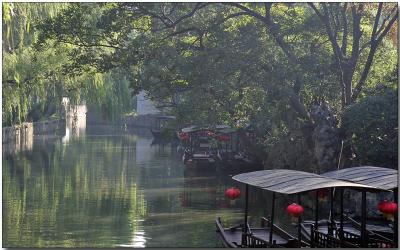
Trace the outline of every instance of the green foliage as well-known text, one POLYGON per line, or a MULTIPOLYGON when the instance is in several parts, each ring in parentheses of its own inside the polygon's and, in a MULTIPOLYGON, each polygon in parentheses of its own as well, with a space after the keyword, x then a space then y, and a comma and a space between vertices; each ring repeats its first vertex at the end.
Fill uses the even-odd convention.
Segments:
MULTIPOLYGON (((56 75, 61 83, 59 96, 67 94, 78 100, 86 100, 88 104, 100 106, 104 114, 112 115, 122 112, 129 112, 129 92, 137 93, 143 89, 162 111, 176 116, 179 124, 195 123, 201 125, 210 125, 223 123, 238 127, 252 124, 256 131, 259 143, 266 147, 272 146, 281 138, 291 132, 301 130, 303 125, 307 123, 307 113, 313 105, 324 102, 329 105, 340 122, 344 105, 343 98, 345 92, 341 82, 342 73, 325 26, 314 10, 305 3, 288 4, 284 3, 271 4, 270 15, 273 20, 272 27, 267 20, 267 4, 257 3, 247 3, 240 5, 242 9, 231 3, 127 3, 70 3, 53 17, 40 20, 38 25, 32 26, 39 30, 35 45, 37 51, 52 51, 56 47, 66 48, 60 57, 56 75), (300 114, 299 107, 304 109, 305 116, 300 114), (293 96, 298 101, 298 105, 293 104, 293 96)), ((369 91, 381 83, 390 84, 385 77, 395 70, 397 62, 397 48, 392 39, 385 37, 379 45, 361 93, 360 98, 368 97, 369 91)), ((368 58, 368 43, 372 33, 378 4, 366 4, 361 16, 361 44, 366 46, 355 59, 354 72, 351 72, 350 93, 360 79, 368 58)), ((346 16, 347 23, 335 21, 337 36, 333 38, 340 44, 345 35, 344 24, 348 30, 345 62, 352 53, 353 34, 351 30, 353 24, 352 3, 342 12, 344 4, 327 4, 330 13, 346 16)), ((18 95, 10 90, 2 91, 9 94, 6 110, 10 114, 25 111, 29 94, 24 88, 25 105, 11 105, 18 95)), ((16 81, 25 79, 25 70, 7 74, 16 81)), ((382 13, 387 13, 392 6, 388 4, 382 13)), ((2 18, 9 23, 10 15, 6 14, 2 18)), ((10 5, 4 4, 2 10, 10 10, 10 5)), ((46 72, 46 65, 43 69, 34 71, 46 72)), ((397 82, 397 75, 393 75, 393 79, 397 82)), ((9 61, 17 60, 10 57, 9 61)))
POLYGON ((355 149, 357 157, 362 164, 379 165, 389 167, 393 167, 397 166, 398 158, 398 104, 397 90, 390 89, 383 87, 383 89, 374 95, 367 97, 346 109, 343 116, 343 129, 347 137, 351 142, 355 149))
POLYGON ((58 82, 62 76, 57 73, 57 69, 64 63, 63 59, 64 57, 65 47, 53 48, 41 53, 35 53, 30 45, 36 40, 35 30, 31 23, 51 16, 57 11, 61 10, 65 4, 51 4, 7 3, 3 3, 3 28, 6 32, 3 33, 3 74, 2 82, 3 98, 3 111, 2 115, 3 121, 3 125, 9 125, 22 122, 28 120, 29 112, 34 109, 39 110, 43 114, 55 108, 48 108, 54 98, 55 91, 58 87, 58 82))
MULTIPOLYGON (((122 112, 126 112, 130 107, 130 92, 127 88, 128 82, 121 74, 101 73, 94 74, 90 67, 86 67, 84 71, 79 74, 72 74, 70 70, 76 61, 71 61, 70 57, 75 55, 79 48, 70 43, 60 43, 50 39, 41 48, 37 45, 41 38, 37 30, 44 19, 53 17, 62 10, 68 11, 72 8, 69 4, 15 3, 3 3, 3 30, 7 30, 3 34, 3 78, 2 82, 3 98, 3 111, 2 116, 4 125, 8 126, 26 121, 36 121, 52 115, 60 110, 62 97, 69 97, 74 105, 85 99, 88 104, 95 103, 102 106, 104 113, 109 117, 114 118, 122 112)), ((94 15, 89 15, 86 26, 90 27, 94 24, 96 17, 94 9, 94 15)), ((76 21, 85 19, 79 18, 76 21)))

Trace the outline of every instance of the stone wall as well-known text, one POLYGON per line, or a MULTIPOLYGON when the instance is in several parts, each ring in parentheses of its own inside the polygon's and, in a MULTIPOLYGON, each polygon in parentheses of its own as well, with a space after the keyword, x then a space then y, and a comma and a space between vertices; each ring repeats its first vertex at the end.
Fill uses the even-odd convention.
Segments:
POLYGON ((31 150, 33 146, 33 140, 34 136, 46 135, 53 135, 64 136, 63 139, 68 140, 70 136, 78 136, 84 133, 86 128, 86 105, 70 105, 68 99, 64 97, 63 102, 65 109, 62 115, 65 119, 52 120, 40 122, 26 123, 9 127, 2 127, 2 143, 3 153, 7 154, 27 150, 31 150), (67 133, 67 138, 65 138, 67 133))
POLYGON ((126 125, 127 126, 143 127, 150 128, 158 128, 159 124, 157 123, 159 122, 157 117, 159 117, 156 115, 140 115, 136 116, 127 116, 123 118, 122 119, 122 123, 126 125))
POLYGON ((145 92, 141 90, 137 96, 137 113, 139 116, 146 115, 150 115, 159 114, 160 112, 155 106, 153 102, 148 98, 147 97, 145 92))
POLYGON ((33 123, 23 123, 23 124, 11 127, 6 127, 2 128, 2 149, 3 153, 18 152, 22 150, 31 150, 33 145, 33 123))
POLYGON ((53 134, 57 134, 65 131, 65 119, 58 119, 60 120, 55 120, 40 122, 34 122, 33 125, 33 134, 36 135, 53 134))

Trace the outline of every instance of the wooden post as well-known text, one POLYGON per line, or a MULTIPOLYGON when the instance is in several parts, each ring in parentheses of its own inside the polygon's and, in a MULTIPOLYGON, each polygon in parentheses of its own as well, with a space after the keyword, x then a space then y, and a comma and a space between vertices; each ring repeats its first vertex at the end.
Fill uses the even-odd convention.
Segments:
POLYGON ((361 216, 361 247, 367 247, 367 243, 366 226, 366 216, 367 212, 366 201, 366 191, 364 190, 362 190, 362 199, 361 216))
POLYGON ((340 233, 339 237, 340 237, 341 244, 343 247, 344 236, 343 227, 344 217, 343 200, 343 196, 344 188, 340 188, 340 233))
POLYGON ((235 140, 236 144, 235 142, 236 146, 235 144, 235 150, 236 152, 239 151, 239 136, 237 131, 235 134, 236 142, 235 140))
POLYGON ((318 194, 318 190, 316 190, 315 195, 315 229, 318 229, 318 219, 319 221, 318 215, 319 205, 318 194))
POLYGON ((333 235, 334 221, 334 192, 334 188, 330 188, 330 221, 328 229, 328 234, 332 236, 333 235))
POLYGON ((245 205, 244 226, 242 230, 243 230, 242 235, 242 241, 241 245, 244 247, 248 246, 247 245, 247 235, 246 237, 248 230, 247 226, 248 208, 248 184, 246 184, 245 189, 245 205))
POLYGON ((230 149, 232 152, 232 134, 230 134, 230 149))
POLYGON ((244 231, 246 234, 248 230, 247 225, 248 209, 248 184, 246 184, 245 191, 245 212, 244 225, 245 223, 244 227, 244 231))
POLYGON ((190 145, 190 150, 192 154, 193 152, 193 136, 195 135, 190 135, 189 133, 190 145))
MULTIPOLYGON (((301 214, 298 218, 298 246, 300 249, 301 245, 301 220, 302 222, 301 214)), ((298 197, 298 205, 301 205, 301 195, 299 192, 298 197)))
MULTIPOLYGON (((393 238, 395 246, 396 248, 398 245, 398 213, 395 213, 394 218, 394 229, 393 227, 394 234, 394 238, 393 238)), ((398 201, 398 188, 393 189, 394 201, 397 205, 398 201)))
POLYGON ((272 193, 272 198, 271 213, 270 226, 269 243, 272 244, 273 234, 274 221, 275 199, 275 192, 272 193))
POLYGON ((310 227, 310 247, 313 248, 315 247, 314 240, 314 231, 315 229, 313 224, 311 224, 310 227))

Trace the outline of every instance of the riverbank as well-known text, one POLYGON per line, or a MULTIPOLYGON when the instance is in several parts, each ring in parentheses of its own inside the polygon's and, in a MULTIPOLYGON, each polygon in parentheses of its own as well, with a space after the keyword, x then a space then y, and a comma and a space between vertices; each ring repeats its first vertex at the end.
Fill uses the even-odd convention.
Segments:
POLYGON ((86 105, 77 105, 71 106, 67 101, 64 106, 65 110, 60 119, 53 119, 44 121, 32 122, 27 122, 17 125, 2 128, 2 149, 3 154, 21 152, 19 151, 31 150, 33 145, 34 136, 49 135, 60 136, 69 138, 71 134, 77 134, 78 135, 84 131, 86 126, 86 116, 87 110, 86 105))

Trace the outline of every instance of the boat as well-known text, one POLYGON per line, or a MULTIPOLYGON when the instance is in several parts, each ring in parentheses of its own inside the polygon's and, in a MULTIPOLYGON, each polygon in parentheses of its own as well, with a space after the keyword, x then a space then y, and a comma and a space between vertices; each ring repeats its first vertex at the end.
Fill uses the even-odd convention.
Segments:
MULTIPOLYGON (((354 183, 372 186, 379 191, 389 191, 393 193, 393 198, 396 203, 398 203, 398 171, 394 169, 371 166, 360 166, 331 171, 321 175, 324 176, 340 180, 349 181, 354 183)), ((391 228, 385 225, 368 225, 366 219, 366 190, 362 190, 362 200, 363 206, 361 218, 361 222, 358 222, 348 216, 347 219, 352 225, 356 231, 348 234, 352 237, 360 237, 360 242, 357 243, 362 247, 366 247, 370 246, 377 247, 385 247, 389 246, 394 247, 398 247, 398 217, 397 212, 394 217, 393 228, 391 228)))
POLYGON ((153 137, 157 139, 162 137, 161 130, 162 129, 150 129, 151 133, 152 133, 153 137))
POLYGON ((370 186, 365 184, 353 182, 301 171, 282 169, 275 170, 266 170, 244 173, 231 177, 235 180, 246 185, 246 197, 245 222, 243 225, 247 225, 248 193, 248 186, 254 186, 272 192, 272 198, 271 219, 269 222, 270 228, 268 241, 255 235, 249 226, 240 226, 241 230, 234 230, 235 236, 227 234, 231 229, 222 227, 221 223, 217 224, 217 229, 220 234, 225 246, 232 247, 264 247, 283 246, 290 247, 294 245, 297 247, 302 247, 306 246, 327 248, 328 247, 392 247, 397 244, 376 234, 372 234, 367 231, 365 222, 366 212, 366 202, 365 195, 367 191, 370 192, 388 191, 387 189, 377 186, 370 186), (275 234, 274 213, 275 193, 291 195, 296 194, 298 200, 297 204, 301 205, 301 195, 307 192, 315 191, 317 204, 318 204, 318 190, 330 188, 332 196, 334 188, 339 188, 341 200, 340 217, 340 221, 335 221, 333 217, 333 203, 331 198, 331 216, 330 220, 318 220, 318 207, 316 206, 315 221, 302 221, 301 215, 297 220, 297 237, 288 238, 288 243, 282 242, 278 245, 274 245, 273 239, 279 239, 280 229, 275 234), (357 230, 350 222, 344 222, 343 197, 343 188, 351 188, 362 192, 362 216, 363 220, 361 230, 357 230), (241 234, 242 240, 238 244, 238 237, 236 234, 241 234), (303 237, 308 230, 310 237, 303 237), (294 244, 292 238, 296 239, 294 244))
POLYGON ((185 128, 181 130, 180 138, 184 141, 185 148, 182 160, 186 166, 191 167, 191 166, 204 168, 209 169, 215 169, 217 163, 219 162, 217 149, 212 146, 211 141, 209 134, 213 133, 210 129, 197 127, 198 126, 190 126, 192 127, 185 128))
POLYGON ((150 130, 152 134, 155 139, 161 139, 163 138, 162 129, 167 127, 167 125, 168 121, 176 119, 174 116, 159 115, 155 117, 156 121, 156 128, 151 128, 150 130))
MULTIPOLYGON (((302 240, 300 231, 299 229, 297 237, 292 236, 276 225, 274 224, 275 206, 275 193, 288 194, 298 194, 299 202, 301 205, 300 193, 323 187, 345 185, 354 186, 361 186, 359 185, 341 181, 333 180, 315 174, 299 171, 278 169, 280 170, 262 170, 239 174, 232 177, 232 179, 240 183, 245 184, 245 216, 243 225, 238 227, 228 228, 223 228, 219 218, 216 222, 217 230, 224 245, 228 247, 304 247, 310 245, 302 240), (249 186, 260 188, 272 192, 271 211, 270 220, 266 220, 268 226, 254 229, 247 225, 248 201, 248 194, 249 186), (261 231, 264 236, 259 236, 261 231), (311 184, 316 183, 315 186, 311 184)), ((301 222, 301 218, 299 218, 298 226, 301 222)))

